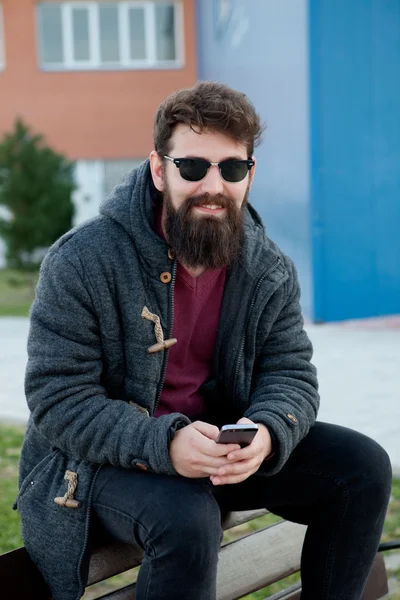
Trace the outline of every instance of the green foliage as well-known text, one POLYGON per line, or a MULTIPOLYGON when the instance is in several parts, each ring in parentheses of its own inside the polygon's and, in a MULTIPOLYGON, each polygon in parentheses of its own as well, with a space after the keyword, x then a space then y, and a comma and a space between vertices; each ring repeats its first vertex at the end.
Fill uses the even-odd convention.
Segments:
POLYGON ((33 290, 36 285, 38 277, 38 272, 29 273, 29 281, 26 274, 20 271, 8 269, 0 269, 0 317, 21 316, 28 316, 33 297, 33 290))
POLYGON ((392 486, 392 494, 385 521, 385 525, 382 537, 382 541, 387 542, 400 539, 400 479, 393 479, 392 486))
POLYGON ((0 217, 0 236, 4 239, 6 246, 6 258, 8 266, 26 271, 36 270, 39 266, 45 250, 72 226, 74 208, 71 196, 75 187, 73 175, 73 164, 47 146, 41 135, 32 135, 28 127, 18 118, 13 132, 6 134, 0 143, 0 206, 5 208, 6 216, 0 217))
POLYGON ((12 506, 17 494, 18 464, 24 431, 24 428, 16 426, 1 425, 0 428, 0 554, 11 550, 22 545, 20 529, 20 520, 18 512, 12 510, 12 506))

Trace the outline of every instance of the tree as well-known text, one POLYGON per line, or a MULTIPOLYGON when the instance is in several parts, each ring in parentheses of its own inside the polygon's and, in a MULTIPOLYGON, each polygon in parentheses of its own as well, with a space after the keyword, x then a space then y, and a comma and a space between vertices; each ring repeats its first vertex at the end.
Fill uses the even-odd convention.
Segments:
POLYGON ((28 273, 36 272, 47 248, 71 227, 74 213, 72 194, 75 188, 73 173, 74 165, 62 155, 55 152, 46 144, 42 135, 31 135, 30 129, 18 118, 13 132, 4 136, 0 143, 0 208, 4 207, 3 214, 0 218, 0 235, 4 240, 6 247, 6 256, 7 266, 28 273))

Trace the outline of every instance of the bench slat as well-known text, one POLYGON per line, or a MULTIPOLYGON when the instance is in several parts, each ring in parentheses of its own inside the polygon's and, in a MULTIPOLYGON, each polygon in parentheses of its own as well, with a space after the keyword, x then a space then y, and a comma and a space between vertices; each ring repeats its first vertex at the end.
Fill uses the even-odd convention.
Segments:
POLYGON ((266 515, 270 511, 263 509, 258 510, 242 511, 233 512, 229 513, 226 518, 222 522, 222 526, 225 531, 233 527, 243 524, 252 520, 259 517, 266 515))
POLYGON ((98 600, 135 600, 136 596, 135 593, 136 585, 132 584, 125 587, 115 591, 107 594, 98 598, 98 600))
POLYGON ((382 597, 388 593, 388 584, 386 570, 384 560, 382 555, 378 554, 375 558, 365 589, 360 600, 375 600, 382 597))
POLYGON ((294 585, 271 596, 264 600, 300 600, 301 592, 301 583, 294 585))
POLYGON ((91 556, 88 579, 88 585, 91 585, 140 565, 144 554, 142 549, 137 546, 115 541, 105 546, 100 546, 94 549, 91 556))
POLYGON ((305 526, 287 522, 283 522, 271 526, 228 544, 221 549, 217 577, 218 600, 234 600, 270 584, 299 570, 301 550, 306 530, 305 526))

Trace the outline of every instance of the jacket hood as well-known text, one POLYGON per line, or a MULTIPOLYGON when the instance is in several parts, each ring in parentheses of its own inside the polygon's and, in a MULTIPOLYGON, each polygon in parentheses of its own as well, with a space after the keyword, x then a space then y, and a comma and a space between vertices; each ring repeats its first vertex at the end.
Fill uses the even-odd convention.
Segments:
MULTIPOLYGON (((132 238, 141 256, 150 260, 166 260, 169 245, 154 232, 154 215, 155 203, 154 196, 151 192, 152 182, 149 158, 137 168, 127 173, 120 185, 116 186, 110 196, 100 205, 100 213, 116 221, 132 238)), ((266 235, 261 218, 250 202, 246 207, 244 220, 245 236, 245 250, 239 260, 245 268, 251 272, 259 263, 264 269, 273 258, 271 252, 276 256, 280 253, 277 247, 266 235)))

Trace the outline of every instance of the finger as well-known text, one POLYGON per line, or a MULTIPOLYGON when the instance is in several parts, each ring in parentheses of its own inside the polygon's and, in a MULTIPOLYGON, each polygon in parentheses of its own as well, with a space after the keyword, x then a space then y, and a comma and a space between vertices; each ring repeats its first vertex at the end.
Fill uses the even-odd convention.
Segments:
POLYGON ((256 461, 252 460, 237 462, 233 464, 225 465, 221 466, 218 471, 218 476, 225 477, 240 475, 250 471, 255 470, 259 467, 260 463, 259 461, 256 461))
POLYGON ((226 467, 230 465, 229 461, 224 457, 219 458, 215 457, 210 457, 206 455, 200 455, 197 460, 193 462, 194 467, 199 469, 206 468, 212 468, 217 470, 217 471, 221 468, 226 467))
POLYGON ((231 453, 234 452, 239 451, 241 448, 239 444, 219 444, 217 443, 213 449, 213 455, 216 456, 226 456, 231 453))
POLYGON ((192 423, 192 425, 195 429, 211 440, 215 441, 218 437, 219 433, 219 429, 215 426, 205 422, 200 421, 196 421, 192 423))
POLYGON ((210 466, 204 466, 196 468, 196 466, 192 466, 191 471, 191 472, 196 473, 195 477, 217 477, 218 475, 219 467, 215 467, 208 465, 210 466))
POLYGON ((237 462, 254 458, 261 452, 261 448, 256 444, 252 443, 252 444, 229 453, 227 456, 229 460, 237 462))
POLYGON ((210 479, 215 486, 222 485, 236 484, 246 480, 249 477, 257 471, 253 470, 243 474, 231 476, 222 477, 218 476, 212 476, 210 479))
POLYGON ((238 444, 219 444, 212 440, 204 436, 203 437, 199 437, 196 441, 196 448, 204 454, 211 457, 217 457, 226 456, 230 453, 241 449, 238 444))
POLYGON ((237 421, 237 424, 254 424, 254 422, 249 419, 245 417, 243 417, 237 421))

